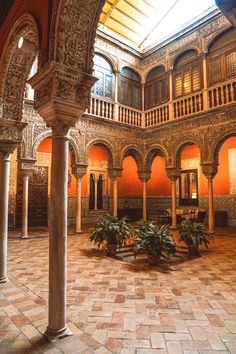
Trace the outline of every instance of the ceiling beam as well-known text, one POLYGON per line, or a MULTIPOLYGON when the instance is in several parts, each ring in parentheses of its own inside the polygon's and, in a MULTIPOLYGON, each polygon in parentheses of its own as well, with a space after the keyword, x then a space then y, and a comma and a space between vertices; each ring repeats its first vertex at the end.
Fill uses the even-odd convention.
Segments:
POLYGON ((105 23, 112 13, 113 11, 120 1, 121 0, 115 0, 114 2, 106 14, 101 22, 101 24, 105 24, 105 23))

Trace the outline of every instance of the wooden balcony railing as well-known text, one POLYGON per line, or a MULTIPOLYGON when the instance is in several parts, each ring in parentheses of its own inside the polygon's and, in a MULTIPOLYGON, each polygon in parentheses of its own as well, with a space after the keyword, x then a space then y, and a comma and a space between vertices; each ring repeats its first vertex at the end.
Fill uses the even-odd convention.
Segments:
POLYGON ((142 125, 142 111, 131 108, 127 106, 124 106, 119 104, 119 110, 118 117, 118 121, 124 123, 139 127, 143 126, 142 125))
POLYGON ((228 104, 236 101, 236 81, 235 79, 231 81, 226 83, 219 84, 209 88, 208 91, 209 110, 226 104, 228 104))
POLYGON ((89 114, 113 120, 114 118, 114 102, 113 102, 109 100, 103 99, 97 97, 93 97, 92 95, 91 99, 90 106, 87 112, 89 114))
POLYGON ((191 115, 202 111, 204 110, 203 97, 203 92, 199 92, 188 96, 182 97, 173 101, 173 113, 174 118, 179 118, 185 116, 191 115))
POLYGON ((160 124, 169 120, 169 108, 168 104, 165 104, 145 111, 145 127, 149 127, 155 125, 160 124))

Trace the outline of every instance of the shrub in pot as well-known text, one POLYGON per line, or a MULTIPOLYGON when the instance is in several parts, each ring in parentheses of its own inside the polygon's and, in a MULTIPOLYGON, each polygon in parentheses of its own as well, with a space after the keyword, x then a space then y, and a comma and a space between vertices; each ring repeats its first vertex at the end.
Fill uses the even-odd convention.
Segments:
POLYGON ((147 253, 148 259, 150 265, 155 265, 159 264, 161 257, 167 260, 174 256, 176 251, 176 246, 172 234, 168 230, 168 226, 163 224, 160 228, 149 221, 140 220, 137 224, 135 231, 135 240, 134 253, 135 257, 138 253, 147 253))
POLYGON ((212 234, 206 232, 204 228, 204 224, 196 222, 190 219, 185 219, 187 220, 183 220, 180 224, 176 226, 179 232, 179 237, 178 242, 184 242, 188 248, 190 258, 198 257, 202 256, 201 255, 199 251, 199 245, 204 245, 207 249, 210 242, 214 238, 212 234))
POLYGON ((89 237, 90 241, 98 245, 98 248, 102 247, 106 254, 111 256, 116 254, 117 246, 121 246, 125 244, 126 241, 130 239, 131 233, 131 226, 127 223, 127 219, 128 218, 124 217, 120 219, 116 216, 113 216, 109 214, 104 215, 106 216, 101 217, 97 223, 94 227, 92 232, 89 237))

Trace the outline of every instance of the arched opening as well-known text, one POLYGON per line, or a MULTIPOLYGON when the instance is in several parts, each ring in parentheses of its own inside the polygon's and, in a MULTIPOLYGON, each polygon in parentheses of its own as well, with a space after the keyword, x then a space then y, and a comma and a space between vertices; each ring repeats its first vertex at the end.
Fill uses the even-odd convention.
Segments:
POLYGON ((140 77, 137 72, 136 73, 133 69, 126 67, 124 67, 121 72, 120 77, 120 84, 119 101, 120 103, 137 109, 141 109, 142 107, 142 96, 141 81, 140 77))
POLYGON ((89 209, 91 210, 95 209, 95 176, 92 174, 90 174, 89 183, 90 183, 89 188, 89 209))
POLYGON ((99 210, 103 209, 103 177, 101 174, 98 179, 97 196, 97 206, 99 210))
POLYGON ((110 63, 105 57, 100 54, 95 53, 93 61, 94 61, 94 76, 99 79, 98 80, 94 85, 92 89, 92 94, 101 97, 112 99, 114 98, 114 76, 112 67, 110 63))
POLYGON ((147 76, 146 78, 145 87, 145 109, 148 109, 161 104, 168 101, 169 99, 169 92, 168 75, 166 71, 165 70, 164 66, 158 66, 150 71, 147 76))

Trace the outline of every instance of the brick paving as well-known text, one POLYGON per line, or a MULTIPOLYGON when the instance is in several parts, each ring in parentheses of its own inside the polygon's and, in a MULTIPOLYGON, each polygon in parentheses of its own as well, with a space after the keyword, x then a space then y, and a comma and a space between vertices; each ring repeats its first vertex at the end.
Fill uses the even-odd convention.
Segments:
POLYGON ((202 251, 202 257, 194 260, 188 260, 184 255, 182 261, 174 262, 169 268, 165 265, 158 267, 148 267, 138 260, 128 263, 102 256, 88 241, 88 235, 69 235, 68 242, 68 324, 75 335, 49 344, 42 334, 47 326, 48 266, 48 237, 23 240, 12 237, 9 240, 9 283, 0 284, 0 354, 58 353, 73 354, 81 353, 85 354, 96 353, 101 354, 112 353, 129 354, 182 353, 187 354, 236 353, 236 230, 218 231, 209 251, 202 251))

